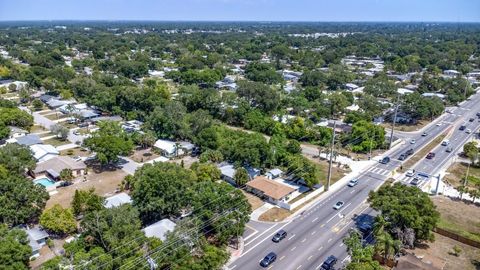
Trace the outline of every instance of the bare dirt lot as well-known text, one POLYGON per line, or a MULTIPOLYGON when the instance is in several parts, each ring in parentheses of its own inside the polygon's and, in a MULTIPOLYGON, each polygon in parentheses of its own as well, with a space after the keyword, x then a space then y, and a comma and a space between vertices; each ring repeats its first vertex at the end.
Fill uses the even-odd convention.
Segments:
POLYGON ((57 189, 58 193, 51 196, 47 203, 46 208, 51 208, 54 204, 59 204, 64 207, 69 207, 74 195, 76 189, 87 190, 94 187, 97 194, 103 196, 110 196, 114 194, 119 185, 127 174, 123 171, 119 169, 112 171, 104 171, 99 173, 89 168, 89 173, 86 177, 87 181, 83 182, 83 177, 80 177, 75 184, 71 185, 71 186, 59 188, 57 189))
MULTIPOLYGON (((418 124, 402 124, 396 123, 394 129, 398 131, 409 132, 415 131, 419 130, 431 122, 432 121, 423 120, 421 120, 416 123, 418 124)), ((381 125, 388 129, 392 128, 391 127, 391 123, 384 123, 381 125)))
POLYGON ((156 154, 151 148, 146 148, 148 149, 136 149, 132 155, 128 157, 130 158, 136 162, 141 163, 149 161, 154 159, 160 156, 161 155, 156 154))
POLYGON ((443 261, 445 264, 444 270, 476 270, 480 269, 480 250, 470 246, 466 245, 444 236, 435 233, 435 242, 426 244, 421 247, 417 247, 413 252, 418 257, 428 256, 429 258, 433 258, 437 261, 443 261), (452 252, 454 246, 457 246, 462 250, 457 258, 452 252))
POLYGON ((286 218, 292 214, 293 212, 287 210, 279 207, 275 207, 270 209, 264 213, 260 215, 259 219, 260 221, 264 221, 275 222, 284 220, 286 218))
MULTIPOLYGON (((444 179, 450 184, 455 187, 457 187, 463 185, 464 178, 466 175, 468 164, 461 162, 456 162, 448 168, 447 173, 444 179)), ((469 171, 469 175, 475 177, 480 178, 480 168, 471 166, 468 170, 469 171)), ((467 182, 467 186, 472 187, 474 187, 474 183, 470 182, 467 182)))
POLYGON ((250 204, 252 208, 252 211, 261 207, 264 203, 260 198, 242 190, 241 190, 243 194, 247 197, 248 201, 250 204))
POLYGON ((437 196, 432 199, 441 215, 441 220, 438 226, 441 228, 457 233, 465 237, 475 240, 480 241, 480 206, 476 205, 472 203, 468 204, 464 202, 441 196, 437 196))

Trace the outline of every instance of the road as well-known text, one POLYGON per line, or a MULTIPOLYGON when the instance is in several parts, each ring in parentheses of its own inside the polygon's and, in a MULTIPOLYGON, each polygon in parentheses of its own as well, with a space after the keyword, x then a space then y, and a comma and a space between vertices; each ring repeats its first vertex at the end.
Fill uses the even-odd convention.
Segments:
MULTIPOLYGON (((302 214, 288 222, 270 224, 266 229, 258 230, 253 234, 250 230, 245 238, 244 251, 240 257, 228 265, 228 269, 263 269, 259 265, 259 261, 270 251, 277 253, 277 260, 267 269, 318 269, 323 261, 330 255, 336 255, 340 262, 336 264, 338 268, 347 257, 346 250, 342 242, 343 238, 354 225, 353 216, 363 213, 373 214, 365 202, 370 191, 379 187, 387 178, 391 177, 393 171, 403 163, 397 159, 400 154, 411 148, 417 151, 430 142, 438 135, 453 126, 452 147, 458 151, 466 140, 473 135, 458 131, 458 126, 467 121, 470 129, 478 128, 479 123, 475 116, 476 111, 471 110, 471 108, 480 108, 480 96, 478 93, 451 113, 445 113, 433 124, 426 127, 419 132, 412 133, 412 138, 406 138, 405 144, 388 154, 393 160, 387 164, 377 163, 358 176, 359 184, 353 188, 345 186, 326 197, 312 206, 302 214), (278 244, 271 241, 272 236, 280 229, 287 230, 288 236, 278 244), (339 210, 335 210, 331 207, 338 201, 345 201, 345 206, 339 210), (475 123, 468 122, 470 117, 475 117, 475 123), (410 144, 410 139, 416 139, 415 144, 410 144), (428 135, 424 137, 420 135, 425 131, 428 135)), ((432 175, 455 154, 438 151, 437 156, 432 160, 423 160, 416 165, 432 175)))

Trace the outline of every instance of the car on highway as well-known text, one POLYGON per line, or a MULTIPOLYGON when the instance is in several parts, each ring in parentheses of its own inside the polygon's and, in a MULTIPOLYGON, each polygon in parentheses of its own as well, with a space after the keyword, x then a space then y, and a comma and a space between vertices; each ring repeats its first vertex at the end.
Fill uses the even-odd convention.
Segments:
POLYGON ((334 255, 330 255, 322 264, 320 269, 325 270, 330 270, 334 269, 334 265, 337 263, 337 259, 334 255))
POLYGON ((467 134, 471 134, 472 130, 471 129, 467 129, 466 132, 467 134))
POLYGON ((411 169, 412 170, 408 170, 406 173, 406 176, 409 177, 411 177, 415 175, 415 170, 411 169))
POLYGON ((466 125, 461 125, 459 129, 460 130, 462 131, 466 129, 466 125))
POLYGON ((433 159, 435 157, 435 153, 431 152, 427 154, 426 158, 429 159, 433 159))
POLYGON ((448 146, 450 144, 449 140, 445 140, 443 141, 442 141, 441 145, 444 146, 448 146))
POLYGON ((403 153, 398 157, 399 158, 397 159, 402 161, 406 159, 407 157, 408 156, 404 153, 403 153))
POLYGON ((274 252, 269 252, 260 262, 260 266, 264 267, 268 267, 270 265, 276 260, 277 256, 274 252))
POLYGON ((409 156, 413 154, 414 152, 413 148, 411 148, 404 153, 408 156, 409 156))
POLYGON ((339 201, 332 207, 336 210, 338 210, 342 208, 344 204, 344 203, 343 201, 339 201))
POLYGON ((380 162, 382 164, 388 164, 390 161, 390 157, 386 156, 388 157, 384 157, 380 162))
POLYGON ((349 187, 353 187, 357 185, 358 183, 358 179, 353 179, 349 181, 348 185, 349 187))
POLYGON ((272 241, 276 243, 280 242, 282 240, 287 236, 287 232, 285 230, 281 230, 279 231, 273 236, 272 241))
POLYGON ((476 115, 478 117, 480 117, 480 112, 477 112, 476 115))
POLYGON ((453 151, 453 148, 451 147, 447 147, 446 149, 446 153, 447 152, 449 153, 453 151))
POLYGON ((416 142, 416 140, 415 139, 411 139, 410 142, 411 144, 415 144, 416 142))
POLYGON ((428 136, 428 133, 427 132, 423 132, 422 135, 423 137, 428 136))
POLYGON ((441 126, 442 124, 443 123, 440 122, 436 123, 436 126, 441 126))
POLYGON ((412 185, 416 186, 420 183, 420 179, 417 177, 416 177, 409 183, 412 185))
POLYGON ((474 118, 470 118, 469 121, 469 122, 473 122, 475 119, 474 118))

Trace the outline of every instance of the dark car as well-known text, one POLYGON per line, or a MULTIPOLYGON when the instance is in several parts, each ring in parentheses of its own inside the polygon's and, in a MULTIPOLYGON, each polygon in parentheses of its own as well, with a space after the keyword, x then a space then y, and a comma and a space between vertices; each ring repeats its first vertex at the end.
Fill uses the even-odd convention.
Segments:
POLYGON ((322 266, 321 264, 321 269, 325 270, 329 270, 333 269, 333 268, 337 261, 337 258, 335 256, 331 255, 323 262, 322 266))
POLYGON ((427 154, 426 158, 429 159, 433 159, 435 157, 435 153, 431 152, 427 154))
POLYGON ((461 125, 459 129, 460 130, 462 131, 466 129, 466 126, 465 125, 461 125))
POLYGON ((420 179, 417 177, 416 177, 409 183, 412 185, 416 186, 420 183, 420 179))
POLYGON ((271 252, 268 254, 261 260, 260 265, 263 267, 267 267, 271 264, 276 260, 277 256, 274 252, 271 252))
POLYGON ((423 132, 422 135, 423 137, 428 136, 428 133, 427 132, 423 132))
POLYGON ((390 161, 390 157, 385 157, 379 162, 383 164, 388 164, 390 161))
POLYGON ((287 232, 283 230, 278 231, 274 236, 273 235, 272 241, 277 243, 279 242, 287 236, 287 232))
POLYGON ((414 152, 414 151, 412 148, 408 150, 405 152, 406 155, 409 156, 413 154, 414 152))
POLYGON ((405 160, 407 157, 408 156, 404 153, 402 154, 397 158, 400 160, 405 160))
POLYGON ((480 117, 480 112, 477 112, 476 115, 478 117, 480 117))
POLYGON ((474 118, 470 118, 469 121, 469 122, 473 122, 474 120, 474 118))

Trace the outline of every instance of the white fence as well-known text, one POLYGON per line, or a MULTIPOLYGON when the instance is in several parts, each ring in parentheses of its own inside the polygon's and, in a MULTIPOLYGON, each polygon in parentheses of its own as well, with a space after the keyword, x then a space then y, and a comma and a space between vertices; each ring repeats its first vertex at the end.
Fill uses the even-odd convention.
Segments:
POLYGON ((294 209, 311 199, 316 196, 320 194, 324 191, 324 187, 323 186, 313 191, 309 194, 302 198, 298 200, 291 204, 284 202, 278 202, 277 205, 285 209, 290 210, 294 209))

